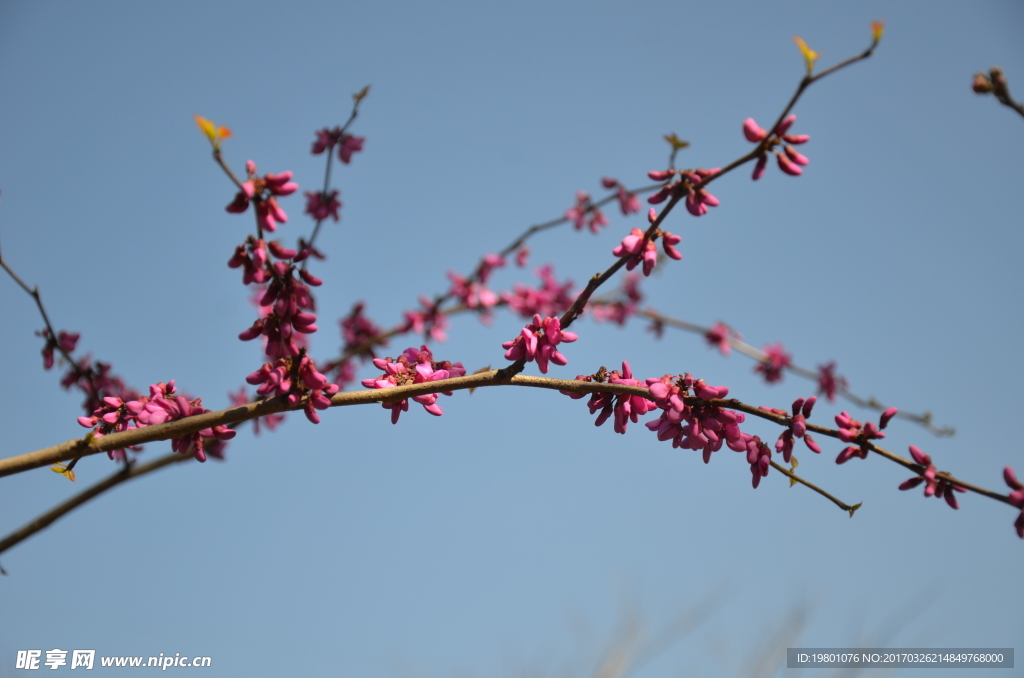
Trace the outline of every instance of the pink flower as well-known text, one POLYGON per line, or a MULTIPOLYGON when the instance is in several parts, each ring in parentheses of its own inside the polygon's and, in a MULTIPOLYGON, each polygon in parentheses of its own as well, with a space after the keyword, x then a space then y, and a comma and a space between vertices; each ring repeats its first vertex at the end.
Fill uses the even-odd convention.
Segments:
POLYGON ((581 230, 586 224, 595 235, 599 232, 600 228, 607 225, 608 221, 604 214, 597 208, 592 206, 589 195, 584 191, 581 190, 577 192, 577 204, 565 212, 564 218, 569 221, 573 222, 575 230, 581 230))
POLYGON ((698 169, 691 173, 685 175, 689 182, 685 184, 687 191, 685 203, 687 211, 696 216, 701 216, 707 213, 709 207, 715 207, 719 205, 720 201, 700 186, 705 179, 717 173, 720 168, 698 169))
POLYGON ((542 286, 538 288, 529 287, 520 283, 515 283, 513 292, 505 292, 500 296, 508 305, 522 317, 529 318, 536 314, 543 316, 555 316, 567 310, 572 304, 575 299, 576 295, 573 291, 574 286, 572 280, 566 280, 563 284, 558 282, 550 265, 546 265, 535 270, 535 274, 542 280, 542 286))
POLYGON ((830 402, 834 402, 836 397, 836 393, 844 391, 848 388, 848 382, 846 378, 840 375, 835 375, 836 364, 834 361, 826 364, 818 366, 819 373, 818 378, 819 385, 818 390, 819 395, 824 394, 830 402))
POLYGON ((48 370, 52 368, 54 363, 54 350, 59 348, 62 353, 68 354, 73 353, 80 337, 80 333, 69 333, 63 330, 59 331, 56 339, 52 337, 51 332, 47 329, 35 332, 36 336, 43 337, 46 341, 41 352, 44 364, 44 369, 48 370))
POLYGON ((349 315, 339 321, 342 331, 342 337, 345 343, 344 349, 346 353, 366 344, 367 348, 359 353, 363 359, 373 359, 377 357, 374 352, 373 343, 377 343, 381 346, 387 346, 387 339, 377 339, 382 333, 381 329, 362 313, 366 305, 362 302, 357 302, 353 307, 349 315))
POLYGON ((1003 474, 1005 482, 1013 491, 1010 493, 1009 498, 1012 505, 1022 509, 1021 513, 1016 520, 1014 525, 1017 533, 1020 538, 1024 539, 1024 485, 1017 478, 1012 468, 1008 466, 1004 468, 1003 474))
POLYGON ((515 339, 502 343, 502 347, 506 349, 505 358, 511 360, 536 361, 542 373, 547 374, 549 362, 559 365, 567 365, 567 359, 556 348, 561 342, 570 343, 578 339, 577 333, 561 330, 560 320, 555 317, 542 317, 536 313, 532 322, 524 327, 515 339))
POLYGON ((903 482, 898 488, 902 491, 912 489, 924 482, 926 486, 924 492, 925 497, 935 496, 937 498, 944 498, 949 506, 954 509, 959 509, 958 501, 953 493, 954 491, 962 493, 967 491, 963 488, 952 484, 938 476, 936 469, 929 455, 924 454, 917 446, 911 445, 909 450, 915 462, 924 468, 920 475, 903 482))
MULTIPOLYGON (((424 345, 417 349, 410 347, 397 359, 387 358, 373 360, 374 365, 385 372, 380 377, 363 380, 362 384, 367 388, 375 388, 382 389, 411 384, 425 383, 445 379, 464 376, 466 371, 461 362, 453 364, 449 361, 435 362, 428 346, 424 345)), ((439 393, 432 393, 413 397, 412 400, 421 404, 427 412, 435 416, 441 416, 444 410, 436 403, 439 393)), ((399 401, 382 403, 382 407, 391 410, 391 420, 393 424, 397 423, 401 412, 409 410, 408 398, 399 401)), ((451 391, 441 393, 450 396, 451 391)))
POLYGON ((428 297, 421 296, 419 300, 423 310, 413 310, 405 311, 404 315, 406 320, 405 330, 411 330, 418 334, 423 334, 439 342, 446 341, 446 330, 448 326, 448 319, 428 297))
POLYGON ((353 153, 362 151, 365 138, 344 133, 339 126, 332 129, 325 128, 316 132, 317 137, 312 146, 311 153, 316 155, 329 151, 338 145, 339 149, 338 156, 340 161, 345 164, 349 164, 353 153))
POLYGON ((343 204, 338 199, 339 191, 335 189, 327 193, 306 191, 304 194, 307 200, 305 212, 318 221, 322 221, 330 217, 336 222, 340 221, 339 211, 343 204))
POLYGON ((517 251, 515 259, 517 267, 524 268, 527 264, 530 252, 530 248, 524 245, 517 251))
MULTIPOLYGON (((625 435, 629 422, 637 423, 640 416, 656 408, 654 402, 641 396, 633 395, 602 393, 593 393, 588 404, 591 414, 601 411, 595 422, 595 426, 601 426, 614 414, 613 431, 625 435)), ((616 371, 605 374, 603 366, 597 375, 577 375, 576 380, 589 382, 594 381, 633 386, 641 386, 640 382, 634 379, 627 360, 622 362, 622 372, 616 371)), ((562 393, 576 399, 582 398, 585 394, 563 392, 562 393)))
POLYGON ((365 138, 346 134, 342 137, 339 149, 338 158, 345 164, 349 164, 353 153, 362 151, 365 140, 365 138))
POLYGON ((271 232, 276 229, 276 224, 287 222, 287 216, 277 203, 276 197, 289 195, 298 189, 298 184, 291 181, 293 173, 287 172, 276 174, 268 173, 262 177, 256 176, 256 166, 251 160, 246 163, 248 179, 225 210, 232 213, 241 213, 246 211, 250 202, 255 202, 258 224, 261 228, 271 232))
POLYGON ((741 336, 725 323, 719 321, 714 324, 704 336, 710 346, 717 347, 723 356, 729 356, 732 350, 731 339, 741 339, 741 336))
POLYGON ((789 422, 789 427, 780 436, 775 445, 776 450, 783 454, 784 462, 789 463, 793 452, 794 438, 804 438, 806 446, 816 453, 820 453, 821 449, 807 433, 806 417, 809 417, 817 398, 813 396, 807 399, 799 398, 792 403, 792 416, 789 422))
POLYGON ((725 445, 738 452, 747 452, 750 463, 755 463, 757 459, 750 456, 758 452, 757 444, 760 440, 741 431, 738 425, 745 421, 745 415, 707 403, 699 403, 692 406, 686 404, 685 399, 692 388, 693 395, 703 400, 714 400, 728 395, 728 388, 724 386, 709 386, 702 380, 696 380, 688 373, 680 377, 665 375, 659 379, 650 378, 646 380, 651 400, 664 411, 658 419, 649 421, 644 425, 650 430, 656 432, 658 440, 666 441, 671 440, 674 448, 702 450, 704 463, 709 463, 712 454, 725 445))
POLYGON ((653 241, 647 238, 645 232, 638 228, 633 228, 628 236, 623 238, 620 245, 613 249, 613 254, 618 257, 627 259, 626 270, 633 270, 638 264, 642 263, 644 276, 649 276, 657 261, 657 250, 653 241))
POLYGON ((762 374, 768 383, 780 382, 783 378, 783 370, 792 364, 792 355, 785 352, 783 345, 779 343, 763 346, 762 352, 766 355, 754 369, 755 373, 762 374))
POLYGON ((617 188, 617 198, 621 211, 624 216, 628 216, 629 214, 639 212, 641 207, 640 201, 634 193, 630 193, 618 180, 610 177, 604 177, 602 180, 602 186, 607 189, 613 189, 617 188))
POLYGON ((796 115, 790 115, 783 120, 775 130, 770 134, 762 128, 751 118, 746 119, 743 124, 743 133, 747 140, 753 143, 757 143, 761 146, 752 176, 755 181, 762 177, 766 166, 769 152, 775 154, 780 168, 784 173, 795 176, 802 174, 802 166, 808 165, 810 161, 791 146, 808 142, 810 137, 806 135, 793 135, 787 134, 789 128, 796 119, 796 115), (776 150, 774 146, 785 143, 782 152, 776 150))

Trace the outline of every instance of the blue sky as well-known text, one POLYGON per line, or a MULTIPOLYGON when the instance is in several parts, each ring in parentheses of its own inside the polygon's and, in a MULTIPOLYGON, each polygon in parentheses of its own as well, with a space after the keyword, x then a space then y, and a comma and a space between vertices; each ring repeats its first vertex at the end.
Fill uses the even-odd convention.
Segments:
MULTIPOLYGON (((503 247, 528 226, 563 214, 579 188, 598 195, 605 174, 637 187, 666 162, 668 131, 690 141, 681 166, 721 166, 749 150, 740 126, 748 116, 768 125, 788 100, 804 69, 792 35, 805 37, 826 66, 868 46, 870 20, 886 19, 886 35, 875 57, 813 85, 795 109, 811 163, 799 179, 770 170, 755 184, 744 169, 713 184, 722 205, 700 219, 674 212, 665 227, 682 235, 682 262, 668 262, 645 286, 650 306, 695 323, 727 321, 755 346, 781 340, 803 366, 836 360, 855 390, 958 428, 948 440, 899 421, 888 429, 890 450, 917 443, 943 468, 1002 492, 1001 467, 1024 468, 1016 427, 1022 359, 1021 164, 1024 118, 969 89, 973 72, 999 64, 1019 97, 1024 95, 1024 5, 1012 2, 829 3, 392 3, 109 3, 86 5, 9 2, 0 6, 0 245, 7 260, 42 293, 56 327, 83 333, 80 345, 137 387, 172 379, 216 410, 261 361, 258 349, 235 338, 253 319, 238 273, 224 265, 253 222, 223 211, 233 194, 191 118, 197 112, 233 129, 224 154, 237 170, 250 158, 264 171, 292 170, 304 190, 322 182, 322 158, 308 154, 314 130, 344 122, 353 91, 373 85, 353 132, 367 137, 365 152, 334 172, 345 206, 324 235, 315 355, 327 359, 341 344, 335 320, 361 299, 376 322, 390 326, 422 295, 444 291, 446 270, 470 271, 480 255, 503 247)), ((854 645, 1007 647, 1021 639, 1020 549, 1010 507, 966 494, 960 511, 896 488, 907 472, 878 458, 836 466, 837 441, 800 456, 802 473, 862 509, 853 520, 823 499, 771 474, 755 492, 740 456, 721 452, 707 466, 634 425, 625 437, 594 426, 584 404, 547 391, 486 389, 445 399, 440 419, 413 408, 395 427, 379 407, 332 410, 315 427, 295 415, 274 435, 239 434, 226 462, 170 468, 101 497, 0 557, 0 676, 13 675, 17 649, 91 648, 101 655, 209 654, 214 675, 508 676, 591 675, 630 608, 653 635, 712 599, 712 613, 695 631, 632 676, 741 674, 797 608, 810 610, 800 646, 854 645)), ((7 457, 78 437, 78 399, 41 368, 38 316, 30 299, 6 278, 0 280, 0 413, 7 457)), ((693 335, 670 332, 657 342, 636 323, 624 329, 582 320, 566 366, 550 373, 568 378, 628 359, 641 377, 688 371, 750 403, 783 407, 814 388, 796 377, 765 387, 742 356, 724 359, 693 335)), ((532 264, 548 262, 579 284, 614 261, 610 251, 639 219, 608 211, 612 223, 598 236, 557 228, 532 241, 532 264)), ((12 531, 76 489, 46 469, 0 480, 0 532, 12 531)), ((435 354, 475 368, 502 364, 500 343, 515 335, 521 321, 501 312, 490 329, 461 316, 435 354)), ((292 219, 279 233, 288 240, 309 230, 298 194, 282 202, 292 219)), ((104 458, 78 465, 79 487, 114 470, 104 458)), ((533 276, 510 268, 494 280, 502 290, 533 276)), ((840 403, 817 408, 812 421, 828 424, 840 403)), ((166 451, 149 444, 143 459, 166 451)))

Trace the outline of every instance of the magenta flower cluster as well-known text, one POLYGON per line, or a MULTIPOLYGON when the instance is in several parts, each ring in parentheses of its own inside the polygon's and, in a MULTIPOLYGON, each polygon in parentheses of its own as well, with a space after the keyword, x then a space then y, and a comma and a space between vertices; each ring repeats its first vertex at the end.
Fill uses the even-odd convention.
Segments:
POLYGON ((512 292, 503 292, 500 297, 518 314, 524 318, 530 318, 535 315, 548 316, 556 316, 570 308, 577 295, 573 290, 574 285, 572 280, 567 280, 563 283, 557 282, 552 265, 545 265, 535 270, 535 274, 541 281, 541 287, 532 287, 515 282, 512 292))
POLYGON ((405 322, 401 331, 412 331, 417 334, 421 334, 439 342, 444 342, 447 337, 446 333, 449 323, 447 316, 439 310, 439 305, 425 296, 421 296, 419 300, 421 305, 421 309, 408 310, 404 312, 405 322))
POLYGON ((561 343, 570 343, 576 341, 578 337, 574 332, 561 330, 560 320, 556 317, 542 317, 536 313, 531 324, 526 325, 514 339, 503 343, 502 347, 506 349, 505 358, 511 360, 536 361, 541 372, 546 374, 550 363, 561 365, 567 364, 567 359, 556 348, 561 343))
POLYGON ((848 443, 858 443, 844 448, 837 457, 836 464, 843 464, 855 457, 866 459, 870 450, 868 446, 871 440, 880 439, 886 437, 882 431, 898 411, 897 408, 889 408, 880 415, 880 420, 878 426, 871 422, 864 424, 854 419, 845 411, 834 417, 838 428, 838 436, 841 441, 848 443))
POLYGON ((1012 505, 1021 509, 1021 513, 1016 520, 1014 525, 1017 533, 1020 538, 1024 539, 1024 485, 1017 478, 1012 468, 1008 466, 1004 468, 1003 474, 1005 482, 1013 491, 1009 494, 1009 498, 1012 505))
POLYGON ((330 383, 327 377, 318 371, 315 362, 303 353, 296 357, 282 357, 272 363, 266 363, 245 378, 248 384, 258 385, 257 394, 264 397, 280 396, 285 398, 290 406, 295 406, 305 395, 304 409, 307 419, 316 425, 321 421, 316 410, 324 410, 330 407, 330 397, 340 390, 339 385, 330 383))
POLYGON ((836 364, 834 361, 826 364, 818 366, 818 395, 825 395, 829 402, 834 402, 836 397, 837 392, 846 390, 850 384, 844 376, 835 374, 836 364))
POLYGON ((764 173, 767 164, 769 151, 776 156, 779 168, 785 173, 794 176, 802 175, 802 166, 809 165, 809 160, 794 149, 792 145, 800 145, 810 140, 809 135, 792 135, 787 133, 796 119, 796 115, 790 115, 780 122, 770 135, 751 118, 746 119, 743 124, 743 133, 747 140, 762 145, 752 176, 753 180, 758 180, 764 173), (773 147, 783 143, 783 152, 778 151, 773 147))
POLYGON ((576 204, 564 213, 564 218, 573 223, 575 230, 582 230, 586 225, 596 235, 600 229, 609 223, 607 218, 600 209, 593 206, 588 193, 581 190, 577 192, 576 204))
MULTIPOLYGON (((654 402, 639 395, 603 393, 592 393, 588 404, 591 414, 599 413, 595 421, 595 426, 601 426, 614 415, 613 427, 615 432, 625 435, 629 422, 637 423, 640 416, 655 408, 654 402)), ((628 361, 623 361, 622 370, 605 373, 604 368, 596 375, 578 375, 575 379, 580 381, 619 384, 631 386, 641 386, 640 382, 633 377, 628 361)), ((574 399, 584 398, 586 394, 562 391, 560 392, 574 399)))
POLYGON ((331 151, 336 145, 338 148, 338 159, 345 164, 350 164, 353 153, 362 151, 366 137, 360 137, 345 133, 339 126, 332 129, 325 128, 314 133, 317 137, 312 144, 311 153, 316 155, 331 151))
MULTIPOLYGON (((93 436, 98 438, 111 433, 146 427, 210 412, 201 406, 201 399, 189 400, 183 396, 175 394, 175 381, 166 384, 162 382, 150 386, 150 395, 127 401, 111 396, 103 397, 103 404, 94 411, 92 416, 77 418, 81 426, 94 429, 93 436)), ((234 437, 236 432, 223 425, 218 425, 172 440, 172 450, 182 454, 192 453, 198 461, 203 462, 207 459, 204 438, 225 441, 234 437)), ((111 459, 124 459, 126 454, 125 447, 107 452, 111 459)))
MULTIPOLYGON (((449 361, 435 362, 428 347, 424 345, 418 349, 411 347, 407 349, 397 358, 374 359, 374 365, 385 372, 380 377, 362 380, 363 387, 382 389, 412 384, 417 384, 464 376, 466 371, 461 362, 453 364, 449 361)), ((436 403, 440 394, 452 396, 452 391, 415 396, 411 399, 422 405, 427 412, 436 416, 441 416, 444 410, 436 403)), ((382 403, 382 407, 391 410, 391 423, 396 424, 401 413, 409 410, 409 398, 393 402, 382 403)))
POLYGON ((718 348, 722 355, 727 357, 731 354, 732 348, 731 339, 737 339, 738 340, 742 338, 740 334, 736 332, 728 325, 723 322, 717 322, 706 332, 704 336, 709 345, 718 348))
POLYGON ((944 498, 949 506, 954 509, 960 508, 953 491, 964 493, 966 489, 957 486, 939 476, 930 456, 924 453, 916 446, 910 444, 909 449, 911 455, 916 463, 924 468, 920 475, 909 479, 900 484, 899 489, 904 491, 914 488, 925 482, 924 497, 944 498))
POLYGON ((763 375, 767 383, 774 383, 783 380, 783 371, 792 364, 792 355, 786 352, 781 342, 762 347, 762 351, 766 356, 754 367, 754 372, 763 375))
MULTIPOLYGON (((821 453, 821 448, 813 439, 807 431, 806 419, 810 416, 817 399, 813 396, 807 399, 799 398, 792 403, 792 412, 787 429, 782 433, 776 442, 775 447, 776 451, 782 454, 785 462, 789 464, 793 451, 795 438, 802 438, 808 448, 815 453, 821 453)), ((776 410, 768 408, 762 408, 777 414, 788 415, 785 411, 776 410)))
POLYGON ((54 350, 59 348, 63 352, 68 354, 73 353, 80 337, 80 333, 69 333, 63 330, 58 332, 58 336, 55 339, 47 328, 42 330, 35 332, 36 336, 42 337, 46 340, 42 352, 44 369, 48 370, 52 368, 54 364, 54 350))
POLYGON ((287 222, 288 217, 277 203, 277 197, 290 195, 298 189, 298 184, 291 181, 292 173, 288 171, 278 174, 269 173, 261 177, 256 175, 256 164, 251 160, 246 163, 248 179, 241 184, 241 189, 225 210, 231 213, 242 213, 247 210, 250 202, 254 202, 257 215, 257 223, 262 230, 272 232, 276 230, 276 224, 287 222))
MULTIPOLYGON (((665 254, 674 260, 680 260, 683 256, 673 247, 681 241, 681 236, 657 229, 650 237, 645 231, 634 227, 630 232, 612 252, 616 256, 627 260, 626 268, 631 271, 638 265, 642 263, 644 276, 649 276, 657 262, 657 250, 654 239, 660 236, 665 254)), ((657 212, 653 208, 649 211, 648 218, 649 222, 653 224, 657 219, 657 212)))
POLYGON ((653 180, 666 182, 659 191, 650 196, 647 201, 651 204, 658 204, 673 196, 684 197, 687 211, 694 216, 701 216, 707 213, 709 207, 716 207, 720 204, 719 200, 705 189, 702 184, 708 178, 719 172, 720 168, 705 169, 699 168, 694 170, 657 170, 648 172, 648 176, 653 180), (679 179, 672 182, 677 174, 679 179))
POLYGON ((602 177, 602 185, 607 189, 617 189, 616 197, 618 201, 622 214, 627 217, 629 214, 639 212, 641 208, 641 204, 636 194, 629 192, 617 179, 610 177, 602 177))

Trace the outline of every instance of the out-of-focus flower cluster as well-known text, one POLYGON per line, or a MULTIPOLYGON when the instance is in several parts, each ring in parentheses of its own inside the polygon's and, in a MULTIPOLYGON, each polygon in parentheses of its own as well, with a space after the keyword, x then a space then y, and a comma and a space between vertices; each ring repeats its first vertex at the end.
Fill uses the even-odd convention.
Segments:
POLYGON ((809 165, 809 160, 792 147, 810 141, 809 135, 794 135, 786 133, 796 119, 796 115, 791 115, 784 118, 770 134, 760 127, 753 118, 746 119, 743 124, 743 133, 747 140, 760 145, 760 149, 752 176, 755 181, 763 176, 768 160, 769 153, 776 155, 779 168, 785 173, 794 176, 802 174, 802 166, 809 165), (774 146, 783 145, 783 151, 778 151, 774 146))

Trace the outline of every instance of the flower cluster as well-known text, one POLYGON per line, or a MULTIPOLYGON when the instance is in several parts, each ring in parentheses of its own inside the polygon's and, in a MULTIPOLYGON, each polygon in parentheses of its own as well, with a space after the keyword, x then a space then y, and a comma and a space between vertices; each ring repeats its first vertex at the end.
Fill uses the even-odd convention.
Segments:
POLYGON ((590 310, 595 321, 611 321, 623 327, 627 320, 636 313, 638 307, 644 298, 639 285, 641 278, 638 274, 629 273, 625 276, 621 291, 621 297, 612 301, 603 301, 591 299, 590 310))
POLYGON ((512 340, 503 343, 502 347, 506 349, 505 358, 511 360, 536 361, 541 372, 547 374, 549 362, 559 365, 567 365, 567 360, 556 348, 561 342, 570 343, 576 341, 578 337, 574 332, 561 330, 560 320, 556 317, 542 317, 537 313, 533 318, 533 322, 525 326, 517 337, 512 340))
POLYGON ((617 179, 609 177, 602 177, 602 185, 608 189, 617 189, 617 193, 616 197, 619 203, 620 209, 624 216, 628 216, 629 214, 639 212, 642 207, 638 198, 635 194, 628 191, 617 179))
POLYGON ((924 497, 934 496, 938 498, 944 498, 949 506, 954 509, 960 508, 953 491, 963 493, 967 491, 963 488, 959 487, 940 477, 929 455, 925 454, 916 446, 910 445, 909 450, 915 462, 924 468, 923 472, 918 476, 909 479, 900 484, 899 489, 905 491, 916 487, 923 482, 926 484, 924 491, 924 497))
POLYGON ((796 135, 786 134, 796 119, 796 115, 790 115, 781 121, 770 135, 751 118, 746 119, 743 124, 743 133, 749 142, 761 144, 761 149, 751 178, 758 180, 764 173, 768 159, 768 152, 774 153, 777 158, 778 166, 784 173, 795 176, 802 174, 801 166, 809 165, 809 160, 794 149, 792 145, 800 145, 810 140, 809 135, 796 135), (773 147, 784 143, 783 153, 773 147))
MULTIPOLYGON (((162 382, 150 386, 150 395, 126 401, 113 396, 103 397, 103 404, 94 411, 92 416, 78 418, 78 423, 87 428, 94 428, 92 435, 97 438, 111 433, 146 427, 210 412, 201 406, 201 399, 189 400, 183 396, 175 394, 175 381, 166 384, 162 382)), ((225 441, 234 437, 236 432, 223 425, 218 425, 172 440, 172 450, 182 454, 192 453, 198 461, 205 462, 207 457, 204 438, 225 441)), ((110 459, 125 459, 125 447, 107 452, 110 459)))
POLYGON ((705 169, 700 168, 693 170, 658 170, 648 172, 648 177, 655 181, 666 181, 665 185, 657 192, 648 198, 648 202, 652 204, 659 204, 672 195, 684 197, 687 210, 694 216, 701 216, 707 213, 709 207, 716 207, 721 203, 718 199, 707 191, 702 185, 705 180, 719 172, 720 168, 705 169), (672 178, 678 174, 680 178, 673 183, 672 178))
POLYGON ((742 432, 739 427, 745 420, 745 414, 726 409, 710 403, 700 402, 689 405, 684 401, 692 389, 693 395, 702 400, 722 399, 728 394, 729 389, 724 386, 711 386, 687 373, 681 377, 666 375, 657 379, 647 379, 646 383, 656 406, 664 410, 660 418, 645 423, 648 429, 656 432, 659 440, 672 440, 673 447, 685 449, 702 450, 704 463, 709 463, 712 454, 725 445, 736 452, 745 452, 752 476, 752 486, 757 489, 761 478, 767 476, 771 461, 771 450, 759 437, 742 432))
POLYGON ((498 254, 488 254, 481 261, 475 274, 468 279, 451 270, 447 273, 452 285, 448 293, 459 299, 468 308, 473 309, 482 308, 485 312, 499 303, 500 297, 486 286, 494 270, 506 265, 505 259, 498 254))
POLYGON ((552 266, 546 265, 535 270, 535 274, 540 280, 542 285, 536 288, 527 286, 520 283, 515 283, 512 292, 505 292, 500 296, 512 309, 522 317, 529 318, 537 314, 544 316, 554 316, 567 310, 572 304, 576 296, 573 290, 574 285, 571 279, 560 284, 554 274, 552 266))
POLYGON ((326 192, 321 192, 305 191, 306 201, 305 213, 318 222, 331 218, 337 223, 340 219, 339 211, 343 204, 338 198, 339 190, 334 189, 326 192))
POLYGON ((728 357, 731 353, 732 348, 731 339, 742 339, 741 335, 724 322, 718 321, 706 332, 704 336, 709 345, 718 348, 722 355, 728 357))
POLYGON ((783 380, 783 370, 792 365, 792 355, 786 352, 781 342, 763 346, 762 351, 766 356, 754 367, 754 372, 763 375, 767 383, 774 383, 783 380))
POLYGON ((1015 528, 1019 537, 1024 539, 1024 485, 1017 478, 1012 467, 1005 467, 1003 473, 1004 479, 1006 483, 1013 491, 1010 493, 1009 498, 1012 505, 1021 509, 1021 513, 1015 521, 1015 528))
MULTIPOLYGON (((630 232, 613 251, 614 256, 627 259, 626 270, 633 270, 638 264, 642 263, 644 276, 649 276, 657 262, 657 250, 654 240, 660 236, 665 254, 674 260, 680 260, 683 256, 673 247, 681 241, 681 236, 657 229, 650 236, 644 231, 638 228, 633 228, 630 232)), ((653 224, 657 219, 657 212, 653 208, 649 211, 648 218, 649 222, 653 224)))
MULTIPOLYGON (((368 388, 384 389, 399 386, 424 383, 463 376, 467 373, 461 362, 453 364, 449 361, 435 362, 428 347, 424 345, 418 349, 411 347, 407 349, 396 359, 389 357, 373 360, 374 365, 385 372, 380 377, 363 380, 362 385, 368 388)), ((439 417, 444 413, 437 401, 440 393, 430 393, 412 397, 414 401, 421 404, 428 413, 439 417)), ((391 420, 393 424, 397 423, 401 412, 409 410, 409 398, 397 401, 381 403, 383 408, 391 410, 391 420)), ((453 395, 450 390, 442 395, 453 395)))
POLYGON ((834 361, 826 364, 818 366, 818 395, 825 395, 829 402, 834 402, 836 397, 837 392, 844 391, 849 387, 848 381, 844 376, 835 374, 836 364, 834 361))
POLYGON ((841 441, 848 443, 858 443, 847 447, 837 456, 836 463, 841 465, 854 457, 866 459, 869 451, 869 440, 885 438, 885 434, 882 431, 898 411, 897 408, 889 408, 881 414, 878 426, 871 422, 864 424, 854 419, 845 411, 834 417, 838 427, 838 436, 841 441))
POLYGON ((324 410, 331 406, 329 397, 340 391, 340 386, 330 383, 327 377, 318 371, 315 362, 301 351, 299 355, 282 357, 271 363, 265 363, 256 371, 246 377, 246 382, 252 385, 258 385, 257 394, 266 397, 280 396, 286 398, 289 405, 293 406, 305 397, 304 409, 307 419, 316 425, 321 421, 316 410, 324 410))
POLYGON ((365 137, 360 137, 345 133, 339 126, 332 129, 325 128, 316 132, 317 137, 312 144, 311 153, 315 155, 321 154, 326 151, 330 152, 337 144, 338 147, 338 159, 345 164, 350 164, 353 153, 362 151, 365 137))
POLYGON ((590 196, 584 191, 581 190, 577 192, 577 201, 575 205, 565 212, 564 217, 566 220, 573 222, 575 230, 582 230, 586 224, 593 234, 597 234, 601 227, 608 225, 608 219, 599 208, 594 207, 591 203, 590 196))
POLYGON ((225 210, 231 213, 242 213, 246 211, 250 202, 255 203, 258 227, 271 233, 276 230, 276 224, 287 222, 287 216, 277 203, 277 197, 290 195, 298 189, 298 184, 292 182, 292 172, 288 171, 278 174, 269 173, 261 177, 256 175, 256 164, 251 160, 246 163, 248 179, 241 184, 241 189, 225 210))
MULTIPOLYGON (((629 422, 637 423, 640 416, 655 408, 655 404, 650 400, 638 395, 603 393, 592 393, 588 404, 591 414, 599 413, 595 422, 595 426, 601 426, 614 414, 613 431, 625 435, 629 422)), ((577 375, 576 381, 618 384, 633 386, 641 386, 641 382, 634 378, 627 360, 622 362, 622 372, 614 371, 608 373, 603 366, 595 375, 577 375)), ((574 399, 581 399, 585 394, 560 391, 574 399)))
POLYGON ((46 341, 41 352, 43 358, 44 370, 50 370, 54 364, 54 350, 57 349, 66 354, 73 353, 80 337, 80 333, 69 333, 63 330, 59 331, 55 339, 48 328, 35 332, 36 336, 43 337, 46 341))
POLYGON ((444 342, 447 337, 446 332, 449 323, 446 315, 440 311, 437 303, 433 302, 426 296, 421 296, 419 300, 423 310, 408 310, 404 312, 405 322, 401 331, 412 331, 418 334, 422 334, 439 342, 444 342))
MULTIPOLYGON (((268 245, 269 251, 280 260, 272 263, 267 259, 263 265, 273 278, 258 300, 258 305, 265 314, 239 335, 239 339, 247 341, 263 336, 266 340, 265 353, 273 359, 299 355, 301 348, 296 340, 295 333, 310 334, 317 332, 316 316, 312 311, 314 303, 309 287, 322 285, 322 281, 303 268, 299 268, 294 265, 307 258, 311 252, 305 249, 300 252, 285 248, 273 242, 268 245)), ((236 255, 229 264, 247 266, 237 250, 236 255)))
MULTIPOLYGON (((812 452, 821 453, 821 448, 807 432, 806 418, 809 417, 817 398, 813 396, 807 399, 799 398, 792 403, 792 415, 789 420, 788 428, 782 433, 776 442, 775 447, 776 451, 781 453, 785 462, 789 463, 791 459, 794 445, 794 438, 803 438, 806 445, 812 452)), ((785 411, 762 407, 762 409, 784 416, 788 415, 785 411)))

